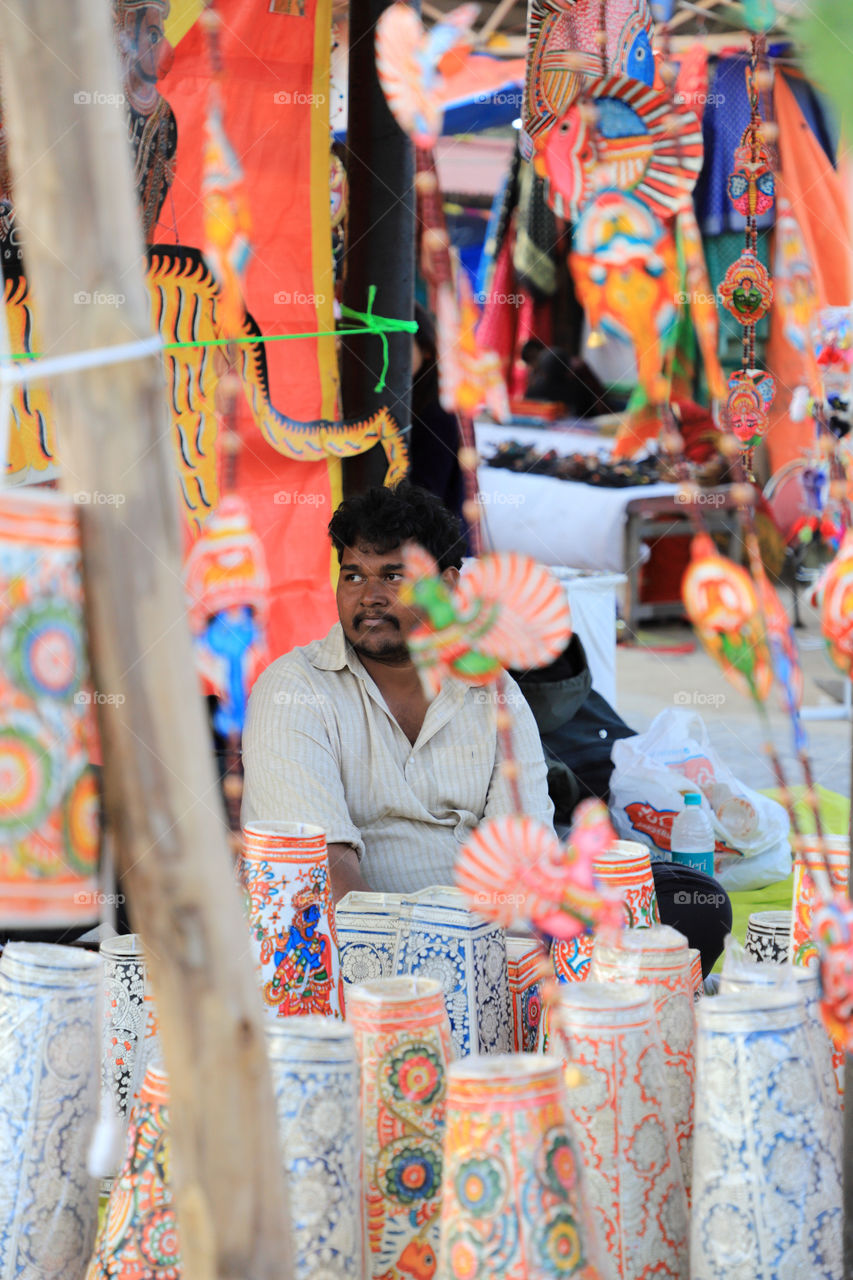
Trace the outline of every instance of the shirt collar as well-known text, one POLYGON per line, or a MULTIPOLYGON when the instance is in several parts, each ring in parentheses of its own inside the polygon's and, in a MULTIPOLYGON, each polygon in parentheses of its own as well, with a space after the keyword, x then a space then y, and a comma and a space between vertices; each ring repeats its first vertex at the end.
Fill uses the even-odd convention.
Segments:
MULTIPOLYGON (((340 622, 332 626, 327 636, 318 642, 310 660, 315 669, 331 671, 338 671, 347 668, 360 679, 368 681, 375 688, 374 683, 355 652, 346 640, 340 622)), ((464 699, 469 686, 451 677, 444 679, 440 693, 435 701, 449 702, 460 704, 464 699)))

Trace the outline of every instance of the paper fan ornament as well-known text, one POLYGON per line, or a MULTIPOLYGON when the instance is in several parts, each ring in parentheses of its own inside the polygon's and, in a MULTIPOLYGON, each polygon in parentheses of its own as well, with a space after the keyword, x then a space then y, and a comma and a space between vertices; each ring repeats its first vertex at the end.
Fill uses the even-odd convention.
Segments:
POLYGON ((549 664, 563 651, 571 635, 571 616, 566 594, 554 575, 531 558, 516 553, 488 556, 474 562, 454 592, 440 575, 433 559, 421 548, 413 546, 406 548, 407 597, 426 615, 426 624, 409 634, 408 645, 429 697, 435 695, 448 674, 469 684, 484 685, 494 682, 506 667, 529 669, 549 664))
POLYGON ((590 928, 622 927, 622 909, 620 896, 598 889, 592 866, 596 854, 616 839, 604 805, 599 801, 586 801, 580 807, 568 844, 564 847, 547 825, 525 816, 504 816, 480 824, 457 858, 456 881, 477 913, 508 927, 521 922, 555 938, 569 939, 590 928))
POLYGON ((588 98, 596 110, 596 122, 589 124, 586 110, 577 103, 537 142, 538 168, 547 179, 547 199, 557 214, 576 221, 582 209, 597 191, 607 188, 631 191, 662 219, 672 217, 693 191, 703 160, 703 134, 695 113, 673 102, 670 96, 626 75, 616 75, 589 83, 588 98))
POLYGON ((426 32, 417 13, 409 4, 399 2, 393 4, 382 13, 376 25, 376 63, 378 77, 389 108, 399 125, 413 140, 417 147, 433 148, 441 132, 444 106, 441 94, 443 76, 454 70, 454 57, 461 45, 467 48, 470 42, 470 29, 479 11, 478 4, 463 4, 445 16, 444 20, 426 32))
POLYGON ((682 583, 682 596, 687 614, 702 643, 735 687, 759 701, 765 701, 772 687, 773 673, 755 588, 747 571, 719 554, 708 534, 699 534, 692 541, 691 560, 682 583))

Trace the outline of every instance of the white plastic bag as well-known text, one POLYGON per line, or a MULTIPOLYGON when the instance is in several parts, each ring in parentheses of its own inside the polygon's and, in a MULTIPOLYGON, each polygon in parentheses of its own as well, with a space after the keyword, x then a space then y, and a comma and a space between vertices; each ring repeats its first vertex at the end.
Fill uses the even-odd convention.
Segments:
POLYGON ((783 806, 741 784, 711 746, 704 722, 694 711, 671 707, 659 713, 646 733, 615 742, 612 753, 614 767, 610 791, 611 818, 620 837, 649 844, 653 861, 669 854, 672 821, 681 810, 686 792, 701 792, 703 808, 712 820, 716 837, 715 876, 728 892, 757 889, 788 877, 792 867, 788 818, 783 806), (754 822, 743 822, 744 814, 753 814, 754 822), (720 797, 727 797, 726 805, 720 805, 720 797))

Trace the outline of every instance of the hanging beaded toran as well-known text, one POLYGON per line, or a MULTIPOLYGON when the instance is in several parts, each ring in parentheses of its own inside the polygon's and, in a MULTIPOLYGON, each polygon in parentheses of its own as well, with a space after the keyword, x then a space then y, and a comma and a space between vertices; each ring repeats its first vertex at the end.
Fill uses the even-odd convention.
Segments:
POLYGON ((760 108, 760 86, 767 73, 759 71, 759 60, 763 50, 764 36, 753 34, 751 38, 751 59, 746 72, 750 111, 750 120, 735 151, 733 172, 729 175, 727 191, 734 208, 746 217, 744 252, 729 268, 719 290, 723 305, 743 327, 742 367, 730 376, 725 418, 742 451, 745 471, 751 479, 754 447, 767 431, 770 406, 775 395, 775 381, 770 374, 756 368, 755 341, 756 325, 768 312, 772 303, 773 287, 768 273, 757 255, 757 219, 773 205, 775 190, 771 159, 765 140, 770 132, 762 120, 760 108))

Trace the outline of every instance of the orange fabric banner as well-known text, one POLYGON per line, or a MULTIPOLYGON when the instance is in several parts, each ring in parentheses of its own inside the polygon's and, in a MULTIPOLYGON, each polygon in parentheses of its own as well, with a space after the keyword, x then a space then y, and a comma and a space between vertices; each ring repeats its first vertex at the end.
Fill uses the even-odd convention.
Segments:
MULTIPOLYGON (((777 176, 777 198, 787 197, 812 262, 820 307, 849 304, 853 295, 849 209, 841 178, 808 125, 784 76, 775 76, 774 102, 779 131, 780 172, 777 176)), ((812 419, 797 423, 791 421, 788 411, 792 393, 797 386, 807 381, 807 359, 784 338, 779 307, 772 307, 767 363, 778 384, 767 443, 772 472, 801 455, 814 439, 812 419)))

